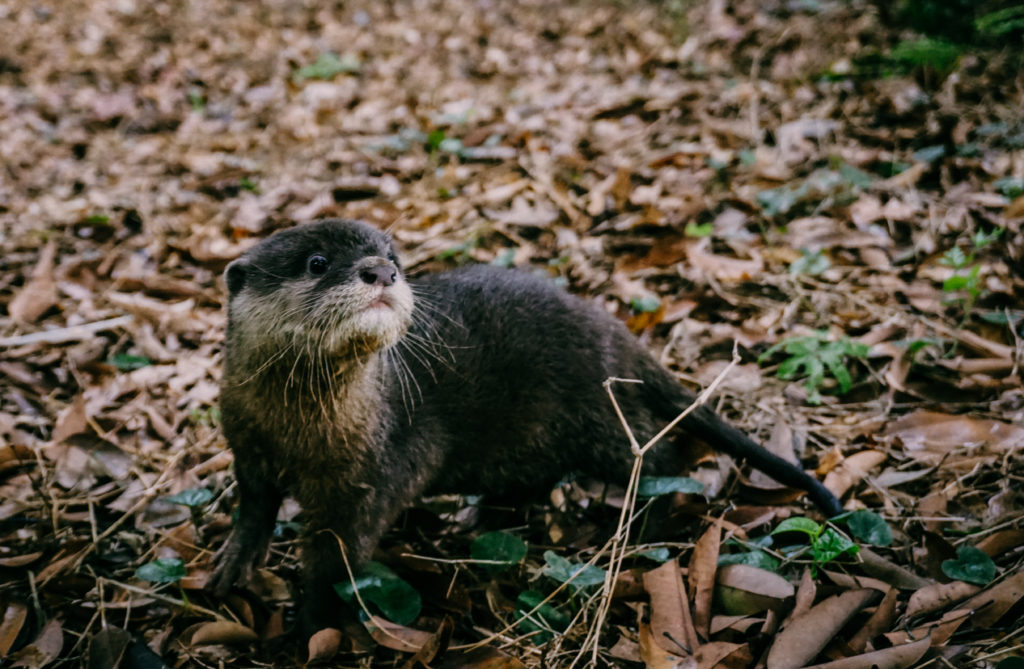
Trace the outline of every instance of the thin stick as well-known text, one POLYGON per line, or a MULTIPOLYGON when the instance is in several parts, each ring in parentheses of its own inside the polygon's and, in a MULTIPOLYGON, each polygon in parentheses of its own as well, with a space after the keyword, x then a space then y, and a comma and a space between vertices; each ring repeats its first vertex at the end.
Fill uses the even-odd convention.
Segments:
POLYGON ((620 573, 633 516, 632 511, 636 503, 643 456, 683 419, 699 407, 706 403, 727 375, 739 362, 738 346, 734 343, 732 360, 696 398, 693 403, 682 412, 643 446, 639 447, 624 415, 611 389, 611 383, 617 379, 609 379, 604 383, 617 415, 629 439, 635 458, 620 516, 618 529, 611 542, 611 555, 609 568, 606 572, 605 581, 597 616, 579 652, 569 667, 574 667, 590 646, 592 648, 591 665, 596 667, 600 648, 599 636, 610 607, 613 586, 620 573))
POLYGON ((0 338, 0 348, 13 347, 38 343, 56 344, 87 339, 99 332, 116 329, 134 321, 134 316, 126 315, 86 324, 72 326, 50 330, 46 330, 22 335, 0 338))
POLYGON ((226 617, 217 612, 189 602, 117 581, 100 577, 97 582, 102 582, 109 583, 129 592, 149 597, 161 602, 201 613, 222 621, 229 621, 226 617))

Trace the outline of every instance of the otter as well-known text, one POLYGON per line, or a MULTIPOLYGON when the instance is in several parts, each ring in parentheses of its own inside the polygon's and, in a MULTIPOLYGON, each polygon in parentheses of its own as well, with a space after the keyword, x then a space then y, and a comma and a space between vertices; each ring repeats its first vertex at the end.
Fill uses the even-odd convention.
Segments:
MULTIPOLYGON (((228 266, 225 275, 230 299, 221 398, 223 431, 234 455, 240 514, 210 583, 215 594, 223 595, 265 556, 283 494, 293 494, 304 512, 301 625, 308 632, 332 626, 340 604, 331 586, 348 578, 337 540, 342 540, 352 569, 366 562, 398 514, 424 494, 450 492, 510 498, 544 493, 573 471, 620 484, 626 482, 634 457, 602 384, 611 377, 641 380, 616 387, 616 399, 641 444, 694 402, 694 396, 648 353, 616 318, 544 280, 518 271, 479 265, 407 280, 389 236, 364 222, 332 219, 304 224, 270 235, 228 266)), ((828 517, 841 513, 840 503, 820 482, 795 465, 768 452, 703 405, 644 457, 644 474, 679 472, 687 438, 696 438, 767 473, 781 483, 803 490, 828 517)))

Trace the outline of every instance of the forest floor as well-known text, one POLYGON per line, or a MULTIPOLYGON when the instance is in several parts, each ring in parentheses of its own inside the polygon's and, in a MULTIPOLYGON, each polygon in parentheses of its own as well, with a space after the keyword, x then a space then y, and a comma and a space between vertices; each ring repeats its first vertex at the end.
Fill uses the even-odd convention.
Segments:
POLYGON ((432 0, 327 2, 308 0, 9 0, 0 14, 0 666, 290 666, 337 651, 338 666, 488 666, 800 667, 850 657, 842 667, 1019 667, 1024 666, 1024 343, 1024 82, 1017 55, 978 48, 941 62, 863 2, 708 0, 683 11, 676 2, 432 0), (435 498, 409 511, 381 545, 382 579, 365 590, 380 618, 308 647, 292 638, 300 511, 286 504, 268 562, 251 585, 220 601, 201 589, 230 527, 235 495, 230 456, 217 424, 227 262, 274 229, 331 215, 358 218, 391 229, 410 274, 483 261, 542 273, 617 314, 684 383, 707 387, 739 352, 712 399, 715 408, 769 447, 815 471, 854 514, 826 526, 806 502, 722 457, 709 456, 693 473, 705 495, 674 493, 657 536, 631 537, 617 575, 608 544, 624 502, 623 491, 571 480, 528 508, 498 511, 475 499, 435 498), (503 572, 470 560, 508 555, 503 572))

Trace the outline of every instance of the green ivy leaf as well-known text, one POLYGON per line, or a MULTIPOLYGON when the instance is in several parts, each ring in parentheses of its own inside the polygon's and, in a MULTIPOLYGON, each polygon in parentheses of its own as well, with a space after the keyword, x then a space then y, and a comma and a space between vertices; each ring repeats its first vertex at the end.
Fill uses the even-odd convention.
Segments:
POLYGON ((348 581, 334 584, 334 589, 343 600, 351 604, 356 602, 354 590, 358 587, 359 595, 364 601, 377 607, 385 618, 400 625, 407 625, 416 620, 422 610, 422 600, 418 592, 385 565, 375 562, 368 562, 356 577, 354 582, 348 581))
POLYGON ((725 566, 733 564, 742 564, 759 568, 774 572, 778 571, 780 564, 778 560, 764 551, 756 550, 741 553, 723 554, 719 556, 718 562, 718 566, 725 566))
POLYGON ((143 580, 156 583, 173 583, 181 580, 186 574, 186 570, 183 560, 176 558, 160 558, 138 567, 135 573, 136 577, 143 580))
POLYGON ((659 563, 664 563, 670 558, 671 554, 668 548, 662 547, 661 547, 639 552, 635 555, 646 558, 659 563))
POLYGON ((859 188, 867 188, 871 186, 873 182, 872 176, 856 167, 843 162, 839 167, 839 172, 842 177, 852 185, 859 188))
POLYGON ((801 249, 802 256, 792 263, 789 268, 790 275, 808 275, 813 276, 821 274, 831 266, 829 259, 820 251, 810 251, 806 249, 801 249))
POLYGON ((684 228, 684 235, 688 237, 701 238, 710 236, 713 232, 713 224, 711 223, 697 224, 689 221, 684 228))
POLYGON ((855 555, 859 550, 858 546, 843 534, 830 527, 826 527, 820 536, 812 541, 812 554, 816 563, 825 564, 844 554, 855 555))
POLYGON ((822 526, 818 523, 808 518, 802 517, 792 517, 781 522, 770 534, 774 535, 786 532, 802 532, 813 538, 819 535, 822 531, 822 526))
POLYGON ((972 546, 964 545, 957 550, 957 559, 943 561, 941 567, 944 574, 949 578, 983 586, 992 581, 995 576, 996 570, 995 565, 986 553, 972 546))
POLYGON ((639 479, 637 495, 641 497, 656 497, 661 495, 674 493, 697 494, 702 492, 704 487, 700 482, 688 477, 656 477, 646 476, 639 479))
MULTIPOLYGON (((500 562, 511 565, 521 562, 527 553, 527 546, 520 538, 505 532, 495 531, 480 535, 472 542, 470 553, 472 558, 478 560, 487 560, 500 562)), ((485 565, 485 567, 491 568, 496 571, 501 569, 502 565, 485 565)))
POLYGON ((541 569, 542 573, 551 578, 562 583, 569 581, 574 575, 578 574, 569 585, 577 591, 590 586, 603 584, 605 580, 605 571, 593 565, 587 565, 570 561, 549 550, 542 554, 547 565, 541 569))
POLYGON ((205 488, 192 488, 164 498, 167 502, 183 505, 189 507, 199 507, 209 502, 213 497, 213 492, 205 488))
POLYGON ((296 81, 311 79, 329 80, 338 74, 343 73, 357 72, 361 66, 359 59, 350 55, 340 57, 332 52, 326 52, 321 54, 313 64, 305 66, 296 71, 293 77, 296 81))
POLYGON ((923 148, 913 153, 912 157, 916 162, 931 163, 945 156, 946 152, 946 148, 942 145, 937 145, 923 148))
POLYGON ((651 295, 647 295, 637 298, 632 298, 630 301, 630 308, 637 313, 650 313, 657 312, 661 305, 661 303, 658 297, 651 295))
POLYGON ((879 546, 887 546, 891 545, 893 538, 890 528, 883 518, 874 512, 863 510, 859 510, 852 513, 847 519, 847 523, 853 536, 864 542, 879 546))
POLYGON ((528 633, 535 633, 530 638, 536 645, 541 645, 550 640, 553 636, 552 632, 561 632, 568 628, 571 618, 566 614, 556 609, 549 604, 540 605, 544 599, 544 595, 538 591, 528 590, 521 593, 517 599, 516 606, 516 615, 521 629, 528 633), (528 618, 526 615, 533 611, 528 618), (532 610, 539 606, 536 610, 532 610))
POLYGON ((131 371, 152 365, 151 359, 144 356, 138 356, 126 354, 115 354, 108 359, 108 363, 120 371, 131 371))

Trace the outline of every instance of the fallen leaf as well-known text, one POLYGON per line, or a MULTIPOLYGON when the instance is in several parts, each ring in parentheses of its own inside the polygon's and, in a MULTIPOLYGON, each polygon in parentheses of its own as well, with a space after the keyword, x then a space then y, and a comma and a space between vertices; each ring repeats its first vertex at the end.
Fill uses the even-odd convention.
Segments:
POLYGON ((769 609, 778 609, 784 601, 796 593, 793 585, 774 572, 742 564, 722 566, 718 571, 717 577, 716 594, 726 612, 735 615, 751 615, 769 609))
POLYGON ((307 646, 308 651, 307 664, 311 664, 328 661, 337 654, 341 641, 341 633, 338 629, 332 628, 324 628, 313 634, 308 641, 307 646))
POLYGON ((10 650, 13 646, 23 626, 27 616, 28 610, 27 606, 20 602, 10 602, 5 607, 3 613, 3 617, 0 621, 0 659, 5 658, 10 650))
POLYGON ((675 560, 670 560, 643 575, 643 582, 651 600, 651 628, 656 643, 669 653, 678 654, 682 653, 693 654, 699 644, 696 631, 690 615, 689 603, 679 567, 675 560))
POLYGON ((62 623, 57 619, 50 619, 44 626, 41 632, 32 643, 13 654, 9 658, 11 667, 25 667, 29 669, 40 669, 57 659, 64 645, 62 623))
POLYGON ((876 591, 868 589, 850 591, 831 597, 818 604, 801 616, 795 619, 777 635, 768 653, 766 664, 768 669, 798 669, 817 656, 847 622, 876 596, 876 591))
POLYGON ((236 622, 226 621, 214 621, 201 624, 190 634, 189 645, 196 646, 210 644, 241 644, 252 643, 258 639, 257 634, 249 628, 236 622))
POLYGON ((964 600, 979 592, 980 587, 961 581, 954 581, 949 583, 937 583, 926 586, 914 592, 910 597, 905 614, 907 618, 912 618, 937 611, 964 600))
POLYGON ((931 645, 930 639, 926 638, 918 641, 900 645, 822 664, 808 666, 807 669, 905 669, 912 666, 920 660, 931 645))
POLYGON ((854 485, 866 476, 868 472, 886 460, 887 456, 884 452, 875 450, 865 450, 851 455, 843 459, 840 464, 826 475, 824 482, 824 486, 839 498, 840 498, 854 485))
POLYGON ((8 313, 12 319, 20 323, 29 324, 36 322, 42 315, 57 303, 57 290, 53 273, 57 247, 56 239, 51 239, 41 251, 36 265, 31 274, 28 282, 14 297, 8 304, 8 313))
POLYGON ((705 639, 709 638, 709 631, 711 615, 711 608, 721 540, 721 520, 717 519, 705 532, 694 546, 688 569, 688 578, 690 589, 690 595, 694 603, 693 624, 698 635, 705 639))

